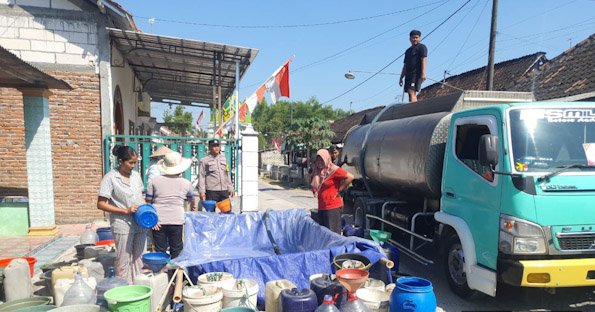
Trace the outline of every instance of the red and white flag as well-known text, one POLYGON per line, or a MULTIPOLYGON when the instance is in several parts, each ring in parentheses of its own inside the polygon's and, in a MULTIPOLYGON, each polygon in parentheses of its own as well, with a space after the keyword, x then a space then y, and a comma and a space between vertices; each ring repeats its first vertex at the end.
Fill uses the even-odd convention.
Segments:
POLYGON ((204 116, 204 111, 203 109, 196 120, 196 125, 195 125, 198 130, 200 127, 200 123, 204 116))
POLYGON ((293 55, 278 69, 272 75, 265 83, 266 88, 269 92, 271 96, 273 105, 279 98, 283 96, 288 97, 290 96, 289 75, 289 64, 293 59, 293 55))

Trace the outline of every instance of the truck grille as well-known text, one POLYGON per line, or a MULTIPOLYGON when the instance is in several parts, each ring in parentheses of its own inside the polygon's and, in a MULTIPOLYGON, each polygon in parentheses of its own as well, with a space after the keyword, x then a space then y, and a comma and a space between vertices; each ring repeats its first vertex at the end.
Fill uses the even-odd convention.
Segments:
POLYGON ((561 236, 557 237, 558 242, 561 250, 584 250, 595 249, 595 234, 583 234, 581 235, 577 235, 561 236))

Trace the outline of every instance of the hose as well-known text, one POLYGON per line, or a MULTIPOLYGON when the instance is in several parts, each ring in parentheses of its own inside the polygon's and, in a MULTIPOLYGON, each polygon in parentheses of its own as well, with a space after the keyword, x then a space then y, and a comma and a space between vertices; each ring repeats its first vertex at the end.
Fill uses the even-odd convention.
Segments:
POLYGON ((271 209, 269 207, 264 214, 264 219, 263 219, 267 235, 273 247, 273 249, 276 255, 281 255, 280 249, 273 237, 268 224, 269 218, 269 213, 271 209))

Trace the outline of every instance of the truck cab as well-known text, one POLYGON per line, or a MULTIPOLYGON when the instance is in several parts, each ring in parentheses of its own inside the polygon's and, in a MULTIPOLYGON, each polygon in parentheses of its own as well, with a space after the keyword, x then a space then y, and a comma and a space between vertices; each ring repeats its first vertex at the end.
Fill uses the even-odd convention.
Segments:
POLYGON ((451 288, 462 297, 470 297, 478 291, 495 296, 497 283, 528 287, 570 287, 595 285, 595 142, 595 103, 537 103, 495 105, 460 111, 452 114, 445 150, 439 211, 433 215, 440 225, 439 241, 443 252, 442 261, 451 288))

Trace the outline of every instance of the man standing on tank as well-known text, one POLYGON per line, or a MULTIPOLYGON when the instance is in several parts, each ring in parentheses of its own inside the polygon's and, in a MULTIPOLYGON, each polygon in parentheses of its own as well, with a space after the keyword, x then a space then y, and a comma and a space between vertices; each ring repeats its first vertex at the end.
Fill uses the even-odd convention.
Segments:
POLYGON ((399 81, 399 85, 403 87, 403 79, 405 79, 404 92, 407 92, 410 102, 417 102, 417 93, 420 90, 422 82, 426 80, 427 47, 421 43, 421 32, 418 30, 412 30, 410 33, 410 38, 411 46, 405 51, 404 64, 399 81))

